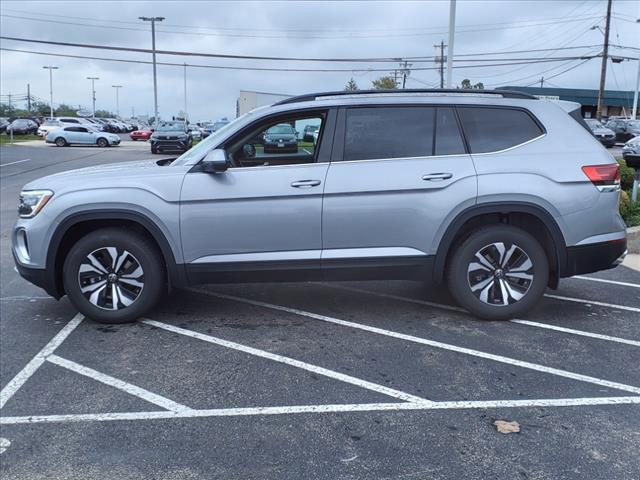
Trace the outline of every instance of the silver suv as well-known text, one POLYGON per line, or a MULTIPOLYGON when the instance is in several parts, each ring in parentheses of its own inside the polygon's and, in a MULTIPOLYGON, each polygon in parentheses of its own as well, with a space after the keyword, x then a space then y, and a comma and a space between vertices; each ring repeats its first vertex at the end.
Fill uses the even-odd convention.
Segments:
POLYGON ((626 254, 625 226, 618 213, 619 165, 591 134, 575 103, 543 101, 517 92, 409 91, 395 92, 336 92, 295 97, 248 113, 225 126, 176 159, 149 160, 89 168, 49 176, 27 184, 20 196, 19 219, 13 232, 13 252, 19 273, 57 299, 66 294, 82 314, 103 323, 129 322, 149 311, 169 289, 199 283, 328 280, 404 279, 446 282, 456 302, 480 318, 500 320, 524 314, 538 302, 547 287, 556 288, 560 278, 615 267, 626 254), (295 150, 284 140, 264 141, 272 127, 288 123, 296 133, 298 146, 295 150), (318 129, 318 141, 306 141, 302 131, 318 129))

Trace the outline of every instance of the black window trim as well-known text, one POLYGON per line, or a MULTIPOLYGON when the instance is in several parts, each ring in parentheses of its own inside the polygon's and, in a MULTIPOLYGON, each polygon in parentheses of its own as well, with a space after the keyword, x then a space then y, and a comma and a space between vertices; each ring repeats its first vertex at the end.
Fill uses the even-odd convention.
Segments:
MULTIPOLYGON (((514 149, 544 137, 547 133, 546 128, 531 111, 524 107, 507 105, 450 103, 382 103, 377 102, 373 103, 339 106, 334 137, 333 148, 330 161, 336 163, 382 161, 393 161, 400 158, 385 158, 354 160, 344 160, 344 147, 346 131, 346 111, 349 109, 379 107, 448 107, 453 109, 457 123, 463 142, 465 153, 440 155, 431 155, 435 158, 452 157, 464 155, 482 155, 495 154, 514 149), (506 109, 522 111, 527 114, 542 131, 540 135, 519 144, 500 150, 471 154, 471 149, 459 115, 458 108, 466 108, 468 107, 477 108, 506 109)), ((434 143, 437 126, 434 121, 434 143)), ((401 157, 404 158, 430 158, 428 157, 401 157)))
MULTIPOLYGON (((334 135, 337 111, 336 107, 315 107, 291 110, 275 113, 258 118, 254 121, 246 126, 222 143, 218 148, 222 148, 226 151, 230 146, 238 142, 240 138, 246 136, 246 132, 262 126, 272 123, 274 120, 278 122, 293 118, 306 117, 313 117, 314 114, 323 117, 319 136, 320 140, 320 148, 314 152, 314 157, 313 162, 302 164, 295 164, 273 165, 264 168, 273 168, 312 165, 327 163, 330 161, 334 135)), ((246 167, 232 167, 233 170, 261 168, 260 165, 246 167)))

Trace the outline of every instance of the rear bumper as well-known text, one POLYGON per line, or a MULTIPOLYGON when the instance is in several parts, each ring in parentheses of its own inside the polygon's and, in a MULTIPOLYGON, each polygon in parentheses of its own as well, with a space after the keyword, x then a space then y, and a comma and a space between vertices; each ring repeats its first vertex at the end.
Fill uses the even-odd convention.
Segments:
POLYGON ((627 242, 625 237, 617 240, 567 248, 567 262, 566 267, 562 273, 561 277, 569 277, 575 275, 584 274, 614 268, 621 263, 627 252, 627 242))

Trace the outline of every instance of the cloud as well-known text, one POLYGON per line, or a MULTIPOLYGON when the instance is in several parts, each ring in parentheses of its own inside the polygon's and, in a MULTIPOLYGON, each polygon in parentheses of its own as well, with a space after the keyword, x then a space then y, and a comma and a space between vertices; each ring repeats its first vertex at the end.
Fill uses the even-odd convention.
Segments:
MULTIPOLYGON (((166 16, 166 20, 157 25, 157 49, 293 57, 390 57, 431 56, 437 53, 434 45, 447 38, 448 1, 412 2, 124 2, 32 2, 4 0, 0 9, 2 35, 59 41, 150 48, 150 26, 138 20, 138 16, 166 16)), ((602 44, 602 33, 589 27, 602 22, 605 2, 473 1, 458 0, 455 53, 491 52, 602 44)), ((61 67, 54 72, 54 103, 91 106, 91 88, 87 76, 101 77, 96 83, 97 108, 115 111, 115 84, 124 85, 120 92, 120 115, 153 113, 153 86, 151 65, 41 56, 3 51, 0 58, 0 79, 3 95, 25 93, 28 82, 34 95, 49 99, 48 73, 41 66, 51 64, 61 67)), ((351 76, 364 89, 380 72, 307 73, 242 71, 187 68, 188 111, 193 120, 208 120, 235 115, 235 102, 240 89, 297 94, 306 92, 341 89, 351 76)), ((578 62, 563 66, 558 63, 453 70, 456 83, 465 78, 492 86, 535 83, 542 76, 549 77, 578 62)), ((158 66, 158 99, 161 116, 168 117, 183 109, 183 67, 158 66)), ((330 64, 226 60, 158 55, 158 62, 277 67, 378 68, 396 65, 364 64, 330 64)), ((616 7, 611 42, 637 46, 638 24, 628 22, 637 16, 633 2, 618 1, 616 7)), ((78 55, 120 58, 150 61, 150 55, 2 41, 2 47, 78 55)), ((596 59, 551 80, 546 85, 581 88, 598 88, 600 61, 596 59)), ((624 62, 609 69, 606 88, 632 90, 635 78, 636 62, 624 62)), ((439 82, 437 70, 412 72, 406 86, 417 88, 439 82)), ((514 56, 559 56, 567 51, 519 54, 514 56)), ((417 64, 413 67, 436 67, 432 62, 417 64)), ((598 47, 568 52, 598 52, 598 47)), ((628 49, 618 53, 638 55, 628 49)))

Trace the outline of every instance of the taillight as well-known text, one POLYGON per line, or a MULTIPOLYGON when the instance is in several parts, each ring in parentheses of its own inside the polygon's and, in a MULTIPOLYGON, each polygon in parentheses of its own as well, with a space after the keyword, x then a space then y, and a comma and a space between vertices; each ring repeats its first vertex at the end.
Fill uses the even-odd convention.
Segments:
POLYGON ((615 191, 620 189, 620 169, 619 164, 615 163, 615 164, 596 165, 584 166, 581 168, 585 174, 593 184, 595 186, 601 191, 615 191))

